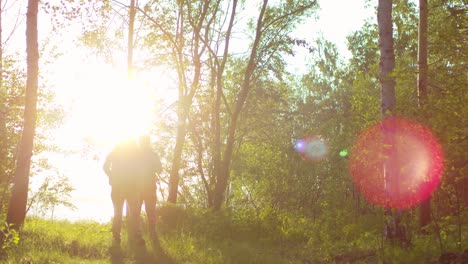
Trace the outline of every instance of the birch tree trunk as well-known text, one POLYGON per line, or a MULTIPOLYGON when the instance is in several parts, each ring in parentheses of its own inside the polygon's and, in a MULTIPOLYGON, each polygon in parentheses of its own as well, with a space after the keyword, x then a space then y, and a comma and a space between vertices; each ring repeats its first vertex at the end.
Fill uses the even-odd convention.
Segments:
POLYGON ((19 144, 17 160, 15 173, 13 181, 13 187, 7 215, 7 223, 12 225, 16 229, 20 228, 24 222, 26 211, 29 181, 30 166, 34 141, 36 127, 37 113, 37 99, 39 62, 37 17, 38 13, 38 0, 29 0, 28 4, 26 32, 27 60, 27 78, 25 99, 24 122, 22 136, 19 144))
MULTIPOLYGON (((395 65, 395 58, 393 44, 394 44, 393 35, 392 8, 392 0, 379 0, 377 14, 379 37, 380 60, 379 63, 379 77, 381 85, 381 111, 383 119, 392 117, 396 105, 395 88, 395 80, 392 75, 395 65)), ((401 226, 401 212, 387 208, 385 214, 389 217, 385 224, 385 235, 386 239, 396 239, 404 242, 405 238, 404 230, 401 226)), ((392 191, 398 189, 398 169, 395 165, 392 158, 388 158, 384 163, 383 169, 385 185, 387 189, 392 191)), ((383 144, 393 146, 395 142, 389 142, 385 138, 383 144)), ((396 154, 390 149, 388 155, 396 154)), ((383 134, 386 135, 385 127, 383 127, 383 134)))

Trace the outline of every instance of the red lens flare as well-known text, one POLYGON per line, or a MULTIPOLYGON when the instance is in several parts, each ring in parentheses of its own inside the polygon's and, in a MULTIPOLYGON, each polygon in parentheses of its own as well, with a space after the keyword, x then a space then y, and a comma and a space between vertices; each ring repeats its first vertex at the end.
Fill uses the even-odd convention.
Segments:
POLYGON ((388 208, 407 209, 427 199, 437 187, 441 179, 443 168, 443 153, 442 148, 430 130, 417 122, 401 118, 392 117, 368 128, 361 133, 354 144, 350 154, 349 167, 354 183, 365 197, 371 202, 388 208))

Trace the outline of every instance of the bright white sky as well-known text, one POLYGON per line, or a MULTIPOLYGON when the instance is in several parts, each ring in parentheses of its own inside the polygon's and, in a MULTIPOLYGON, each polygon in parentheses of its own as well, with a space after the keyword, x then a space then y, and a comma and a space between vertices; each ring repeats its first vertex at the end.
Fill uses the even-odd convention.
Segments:
MULTIPOLYGON (((55 217, 73 220, 80 219, 91 219, 101 221, 109 221, 113 213, 110 197, 110 190, 107 179, 102 170, 102 161, 93 160, 92 157, 84 158, 83 147, 85 137, 94 139, 99 145, 98 158, 101 159, 118 137, 123 136, 117 132, 110 134, 106 122, 110 120, 114 125, 110 127, 114 131, 122 131, 126 133, 133 133, 120 126, 116 126, 115 117, 124 116, 129 109, 150 114, 151 107, 158 95, 174 94, 175 87, 171 84, 171 80, 163 75, 155 76, 153 72, 149 76, 144 76, 136 83, 131 83, 125 78, 117 76, 125 76, 125 63, 116 68, 95 63, 84 52, 77 49, 72 37, 67 38, 62 36, 60 49, 64 52, 64 56, 55 61, 49 76, 54 76, 50 82, 56 87, 57 101, 64 106, 69 115, 62 126, 55 134, 55 142, 64 148, 82 153, 70 155, 55 154, 49 157, 51 163, 58 168, 60 172, 67 176, 75 188, 71 201, 77 206, 78 210, 72 211, 61 208, 56 209, 54 213, 55 217), (118 99, 106 109, 103 109, 103 101, 106 95, 112 95, 118 99), (130 85, 135 96, 129 98, 125 91, 130 85), (155 83, 155 78, 160 81, 155 83)), ((365 19, 373 16, 374 12, 373 8, 365 8, 367 0, 321 0, 320 18, 317 22, 312 19, 308 20, 295 31, 297 37, 312 41, 320 34, 325 38, 335 43, 343 55, 350 57, 346 50, 345 37, 362 26, 365 19)), ((24 25, 18 29, 15 38, 21 41, 12 41, 20 53, 24 51, 24 25)), ((50 31, 47 20, 40 20, 39 36, 43 40, 49 37, 43 33, 50 31)), ((147 128, 148 124, 140 121, 151 119, 145 117, 126 127, 147 128)), ((298 55, 298 61, 294 63, 298 71, 303 70, 304 61, 298 55)), ((164 99, 167 105, 175 100, 174 95, 164 99)), ((33 188, 40 180, 32 178, 33 188)), ((21 7, 24 15, 26 6, 24 3, 21 7)))
MULTIPOLYGON (((312 22, 315 26, 312 26, 316 32, 321 32, 325 38, 335 43, 340 51, 341 53, 346 53, 347 49, 345 39, 348 34, 361 28, 367 18, 371 18, 376 20, 376 16, 374 19, 374 8, 370 7, 366 8, 368 0, 320 0, 321 11, 319 13, 320 18, 316 24, 312 22)), ((309 26, 303 25, 307 28, 309 26)), ((343 54, 348 56, 349 54, 343 54)))

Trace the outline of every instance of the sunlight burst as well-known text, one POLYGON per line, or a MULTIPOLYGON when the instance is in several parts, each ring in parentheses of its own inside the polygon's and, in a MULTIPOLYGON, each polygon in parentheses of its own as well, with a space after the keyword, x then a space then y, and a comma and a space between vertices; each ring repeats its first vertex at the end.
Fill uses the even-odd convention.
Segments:
POLYGON ((117 143, 119 141, 129 137, 134 137, 138 135, 149 131, 154 120, 155 103, 156 99, 155 92, 149 84, 142 81, 137 78, 129 79, 124 71, 119 71, 109 66, 103 65, 90 65, 84 74, 79 74, 75 77, 74 88, 75 94, 72 100, 72 104, 69 112, 70 116, 70 120, 73 124, 73 129, 72 133, 79 137, 85 138, 90 142, 98 146, 106 148, 117 143))

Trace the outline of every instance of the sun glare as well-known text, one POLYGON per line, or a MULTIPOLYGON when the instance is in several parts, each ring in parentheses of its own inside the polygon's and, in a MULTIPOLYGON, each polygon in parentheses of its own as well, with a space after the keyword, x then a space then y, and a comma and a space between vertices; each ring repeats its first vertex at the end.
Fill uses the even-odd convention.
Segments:
POLYGON ((78 126, 82 128, 85 135, 98 143, 109 144, 128 137, 135 136, 149 129, 151 122, 151 107, 153 97, 146 87, 137 81, 128 79, 119 75, 109 74, 94 79, 89 94, 80 98, 81 101, 74 112, 78 126))
POLYGON ((53 139, 57 145, 72 155, 49 155, 50 161, 66 175, 76 188, 72 195, 72 201, 80 207, 78 211, 62 210, 56 210, 55 215, 60 218, 75 219, 85 219, 90 218, 101 221, 107 221, 111 216, 112 207, 110 201, 108 180, 102 169, 102 163, 109 151, 120 141, 155 130, 153 126, 157 125, 158 111, 165 109, 176 100, 176 91, 169 75, 164 75, 162 70, 136 74, 134 78, 128 78, 125 68, 116 68, 111 65, 95 63, 84 63, 72 57, 58 60, 52 69, 54 74, 56 102, 64 107, 66 115, 62 125, 55 133, 53 139), (92 154, 88 155, 89 145, 92 149, 92 154))
POLYGON ((71 104, 68 108, 68 124, 73 127, 66 132, 72 133, 74 138, 83 138, 99 147, 108 148, 120 141, 149 131, 155 119, 156 88, 148 82, 139 78, 139 75, 131 79, 127 77, 125 70, 117 70, 111 66, 95 64, 96 65, 87 65, 86 69, 76 73, 72 80, 68 80, 72 93, 68 93, 71 104))

